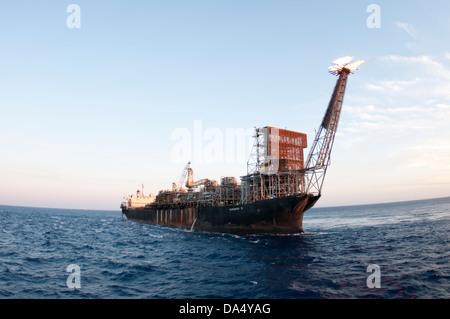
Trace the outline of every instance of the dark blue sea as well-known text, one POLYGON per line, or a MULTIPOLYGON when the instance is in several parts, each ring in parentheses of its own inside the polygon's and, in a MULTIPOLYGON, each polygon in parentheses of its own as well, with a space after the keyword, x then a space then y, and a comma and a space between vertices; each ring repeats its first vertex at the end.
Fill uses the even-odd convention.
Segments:
POLYGON ((450 298, 450 202, 449 198, 372 205, 326 208, 314 208, 305 214, 303 234, 280 236, 241 236, 211 233, 200 233, 130 222, 122 218, 120 211, 99 211, 0 206, 0 299, 42 299, 67 298, 72 299, 153 298, 237 298, 241 299, 342 298, 450 298), (380 288, 368 288, 368 277, 374 275, 368 265, 377 265, 379 270, 377 276, 380 288), (76 273, 80 287, 68 288, 68 278, 76 273), (69 265, 78 265, 79 273, 67 271, 69 265))

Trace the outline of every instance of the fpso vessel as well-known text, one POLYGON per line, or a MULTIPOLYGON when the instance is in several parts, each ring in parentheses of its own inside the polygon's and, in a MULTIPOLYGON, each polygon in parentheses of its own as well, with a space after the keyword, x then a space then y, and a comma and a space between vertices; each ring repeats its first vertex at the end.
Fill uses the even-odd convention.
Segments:
POLYGON ((243 234, 265 233, 276 234, 303 233, 303 214, 314 205, 321 196, 321 191, 327 168, 330 162, 330 156, 339 120, 348 77, 364 61, 352 62, 352 57, 345 57, 335 60, 329 69, 330 73, 338 76, 336 84, 326 111, 305 163, 302 150, 307 147, 306 134, 267 126, 255 129, 253 149, 247 165, 247 175, 241 177, 239 184, 234 177, 224 177, 218 182, 207 179, 194 181, 192 169, 189 162, 184 169, 178 183, 173 183, 172 190, 160 191, 157 196, 146 195, 139 191, 134 195, 124 197, 127 201, 121 204, 122 213, 130 220, 141 222, 201 231, 243 234))

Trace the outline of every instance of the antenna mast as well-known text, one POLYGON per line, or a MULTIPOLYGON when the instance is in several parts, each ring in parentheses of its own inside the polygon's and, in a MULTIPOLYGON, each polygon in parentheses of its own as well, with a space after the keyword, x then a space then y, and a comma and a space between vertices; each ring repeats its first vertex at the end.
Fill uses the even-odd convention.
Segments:
POLYGON ((333 61, 333 65, 329 69, 330 73, 338 76, 337 82, 332 95, 327 109, 308 156, 306 164, 306 193, 320 196, 327 168, 330 164, 330 156, 340 117, 347 82, 349 74, 358 69, 359 65, 366 61, 351 62, 354 58, 346 56, 333 61))

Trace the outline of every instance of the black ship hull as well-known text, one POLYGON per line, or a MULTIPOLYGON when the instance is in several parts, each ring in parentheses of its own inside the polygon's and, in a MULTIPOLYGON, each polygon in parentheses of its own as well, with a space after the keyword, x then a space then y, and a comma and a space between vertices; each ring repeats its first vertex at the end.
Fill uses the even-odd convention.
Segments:
POLYGON ((304 195, 298 195, 258 201, 248 204, 232 206, 178 207, 166 207, 163 205, 151 205, 141 208, 136 208, 122 207, 122 211, 126 216, 128 220, 152 224, 189 229, 197 231, 215 232, 239 234, 259 234, 257 233, 285 234, 298 233, 303 232, 303 215, 305 211, 309 209, 316 203, 320 196, 304 195))

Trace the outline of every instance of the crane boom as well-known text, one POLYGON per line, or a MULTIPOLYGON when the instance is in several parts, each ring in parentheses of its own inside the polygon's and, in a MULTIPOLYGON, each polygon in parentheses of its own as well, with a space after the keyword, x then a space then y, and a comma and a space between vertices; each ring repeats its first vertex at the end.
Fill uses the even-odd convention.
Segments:
POLYGON ((320 195, 327 168, 330 163, 330 157, 339 121, 344 98, 348 75, 357 69, 360 64, 365 61, 360 61, 351 63, 352 57, 345 57, 340 59, 335 60, 333 66, 329 68, 331 74, 338 75, 338 79, 327 109, 312 146, 306 162, 306 177, 307 179, 306 192, 313 194, 320 195))
POLYGON ((199 180, 195 182, 194 181, 193 187, 195 187, 206 184, 208 181, 209 183, 209 179, 205 179, 207 178, 199 180))
POLYGON ((183 189, 183 185, 184 181, 186 178, 188 171, 190 167, 191 162, 189 161, 184 168, 181 175, 179 180, 177 184, 176 185, 177 189, 179 190, 183 189))

